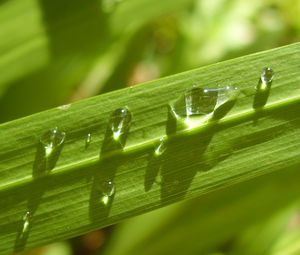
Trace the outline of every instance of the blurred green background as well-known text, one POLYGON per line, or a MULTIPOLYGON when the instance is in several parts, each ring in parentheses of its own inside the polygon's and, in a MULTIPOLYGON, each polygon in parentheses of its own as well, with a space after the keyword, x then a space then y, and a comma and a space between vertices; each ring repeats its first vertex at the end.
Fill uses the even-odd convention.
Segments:
MULTIPOLYGON (((299 41, 300 35, 300 0, 294 0, 135 0, 0 0, 0 123, 8 121, 51 108, 103 93, 155 79, 194 68, 299 41)), ((267 210, 264 206, 276 188, 265 191, 259 180, 248 183, 249 188, 255 187, 255 195, 242 188, 241 195, 237 196, 239 186, 209 195, 199 200, 193 200, 156 211, 103 230, 99 230, 71 240, 36 249, 24 254, 54 254, 58 255, 79 254, 216 254, 300 254, 300 244, 298 207, 295 205, 296 197, 291 196, 279 206, 270 205, 267 210), (249 208, 257 203, 257 211, 264 207, 264 213, 249 221, 249 208), (250 196, 243 202, 239 201, 246 193, 250 196), (228 208, 227 204, 234 204, 233 208, 228 208)))

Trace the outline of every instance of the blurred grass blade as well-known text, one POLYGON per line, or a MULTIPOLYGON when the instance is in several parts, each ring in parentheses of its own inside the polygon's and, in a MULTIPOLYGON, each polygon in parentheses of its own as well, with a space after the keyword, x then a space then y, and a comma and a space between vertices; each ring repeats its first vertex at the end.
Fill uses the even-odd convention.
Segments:
MULTIPOLYGON (((279 239, 272 248, 272 249, 270 253, 272 255, 282 255, 280 254, 289 255, 298 255, 300 252, 300 234, 298 222, 296 222, 298 221, 294 222, 294 226, 290 226, 284 231, 279 239)), ((297 221, 299 216, 299 211, 297 216, 295 218, 297 221)))
POLYGON ((224 254, 270 254, 263 252, 270 251, 272 246, 280 236, 295 209, 295 205, 299 206, 299 188, 298 184, 300 179, 297 168, 277 172, 216 191, 196 199, 164 208, 129 220, 117 226, 106 249, 105 255, 122 255, 137 254, 146 255, 155 254, 159 255, 168 254, 207 254, 217 249, 224 250, 224 254))
POLYGON ((280 170, 296 169, 300 165, 299 136, 300 79, 299 75, 300 63, 300 43, 239 58, 157 80, 135 87, 116 91, 0 125, 0 173, 1 177, 0 192, 0 217, 1 225, 0 232, 1 254, 12 252, 16 248, 28 248, 78 235, 163 206, 185 199, 197 197, 207 192, 280 170), (257 112, 252 109, 253 95, 241 94, 235 106, 222 120, 202 125, 195 125, 168 137, 169 141, 163 160, 156 160, 153 156, 161 137, 175 127, 168 120, 168 103, 177 99, 198 80, 200 86, 213 87, 230 85, 238 87, 243 91, 254 90, 263 67, 271 66, 276 73, 266 107, 257 112), (123 137, 126 144, 123 150, 103 154, 109 148, 122 148, 122 143, 111 147, 109 120, 116 109, 125 106, 130 110, 132 117, 129 134, 123 137), (57 126, 56 132, 41 146, 38 142, 41 136, 57 126), (60 144, 55 135, 66 133, 63 145, 52 153, 53 144, 60 144), (23 216, 28 210, 32 212, 29 225, 24 227, 23 216), (89 133, 92 137, 92 141, 86 149, 86 138, 89 133), (111 190, 99 191, 99 184, 102 189, 104 184, 111 190), (152 181, 160 178, 163 182, 152 181), (40 152, 47 148, 47 153, 40 152), (115 185, 109 186, 107 181, 115 185), (25 236, 25 240, 19 241, 25 236))
MULTIPOLYGON (((246 255, 251 254, 263 255, 264 254, 270 254, 273 247, 278 241, 286 229, 294 215, 299 209, 299 202, 297 198, 298 205, 297 207, 293 204, 286 209, 283 203, 280 203, 285 210, 283 210, 268 219, 264 221, 260 221, 255 225, 244 231, 238 236, 237 235, 229 253, 231 255, 235 255, 243 253, 246 255)), ((280 193, 280 197, 283 198, 285 197, 285 193, 280 193)), ((274 189, 274 193, 279 194, 279 189, 275 190, 274 189)), ((271 196, 264 198, 269 200, 271 196)), ((290 184, 286 183, 286 187, 290 184)), ((259 212, 261 210, 256 210, 259 212)))
MULTIPOLYGON (((162 15, 175 11, 189 4, 192 0, 180 0, 175 3, 171 0, 166 0, 163 5, 159 0, 132 0, 118 3, 115 9, 108 13, 102 8, 103 0, 76 0, 72 1, 64 0, 12 0, 0 2, 0 34, 1 38, 0 47, 0 123, 59 105, 69 100, 74 90, 82 84, 89 91, 81 96, 90 96, 99 91, 114 74, 115 68, 121 63, 122 57, 126 53, 130 40, 143 26, 162 15), (139 15, 130 15, 133 13, 139 13, 139 15)), ((115 89, 111 85, 110 90, 115 89)))

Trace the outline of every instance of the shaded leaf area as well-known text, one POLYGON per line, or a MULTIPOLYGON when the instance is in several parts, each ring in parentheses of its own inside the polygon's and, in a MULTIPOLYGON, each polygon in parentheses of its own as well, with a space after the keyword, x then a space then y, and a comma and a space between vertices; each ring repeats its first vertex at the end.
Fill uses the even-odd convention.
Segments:
POLYGON ((269 173, 299 167, 299 150, 300 120, 298 112, 300 102, 297 92, 299 92, 299 43, 285 47, 256 54, 168 77, 139 86, 110 93, 76 103, 65 109, 54 109, 1 125, 1 168, 0 219, 1 223, 0 240, 4 245, 0 248, 3 254, 78 235, 160 207, 186 199, 196 197, 211 191, 269 173), (207 123, 191 126, 187 129, 176 129, 168 114, 168 103, 178 98, 184 91, 192 86, 195 79, 209 87, 214 87, 224 79, 244 91, 253 90, 257 83, 261 68, 267 64, 272 66, 276 73, 267 105, 259 111, 252 109, 254 94, 242 93, 236 104, 222 120, 212 120, 207 123), (107 131, 110 117, 114 110, 126 105, 132 114, 132 121, 124 149, 106 151, 106 142, 110 135, 107 131), (40 136, 55 126, 66 133, 65 146, 55 156, 45 174, 33 174, 33 171, 43 172, 45 168, 37 150, 40 136), (99 186, 104 180, 113 180, 116 191, 104 204, 99 186), (162 135, 168 138, 165 152, 158 158, 153 155, 162 135), (26 235, 19 235, 24 227, 22 218, 27 211, 32 211, 32 218, 26 235), (93 139, 87 149, 85 143, 86 137, 91 132, 93 139))
MULTIPOLYGON (((3 96, 4 100, 1 101, 3 111, 1 114, 3 120, 13 117, 14 109, 28 103, 28 98, 33 99, 29 107, 23 107, 25 112, 20 112, 21 116, 31 112, 38 111, 62 103, 62 99, 65 99, 68 92, 79 80, 92 64, 92 61, 105 46, 105 41, 108 36, 105 23, 107 18, 102 12, 98 1, 87 1, 76 0, 71 3, 67 1, 36 1, 26 0, 22 5, 24 6, 22 11, 28 12, 26 19, 33 22, 27 24, 27 30, 23 27, 24 33, 14 40, 19 40, 20 45, 16 45, 24 52, 18 59, 13 59, 6 61, 3 57, 3 62, 7 76, 14 70, 14 75, 8 78, 11 84, 3 96), (44 56, 44 61, 37 66, 33 66, 28 60, 29 58, 35 62, 42 58, 44 56), (27 50, 28 44, 32 44, 32 41, 39 41, 27 50), (22 65, 12 65, 17 61, 23 62, 22 65), (32 34, 25 34, 32 29, 32 34), (4 111, 3 106, 11 111, 4 111), (40 30, 34 30, 34 26, 38 27, 40 30), (53 94, 58 96, 52 97, 53 94)), ((2 11, 18 12, 21 6, 16 0, 11 3, 7 3, 2 7, 2 11)), ((17 49, 11 46, 7 51, 12 55, 17 49)), ((7 23, 7 33, 12 31, 7 23)), ((25 21, 16 19, 16 22, 22 23, 25 21)))
POLYGON ((276 242, 284 232, 288 231, 287 227, 293 214, 299 205, 299 184, 299 174, 296 166, 248 181, 215 191, 202 197, 164 208, 129 220, 117 226, 113 236, 104 253, 120 255, 131 254, 165 254, 169 253, 176 254, 196 254, 210 254, 217 252, 228 254, 254 254, 270 254, 276 242), (128 235, 129 232, 136 235, 128 235))

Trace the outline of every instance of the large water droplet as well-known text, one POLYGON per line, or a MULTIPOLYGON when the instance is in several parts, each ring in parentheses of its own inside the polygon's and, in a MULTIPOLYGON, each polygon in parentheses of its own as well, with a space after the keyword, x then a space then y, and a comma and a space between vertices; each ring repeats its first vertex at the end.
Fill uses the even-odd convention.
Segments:
POLYGON ((227 87, 219 88, 218 93, 218 97, 215 109, 213 113, 213 118, 217 120, 218 120, 224 117, 232 108, 235 104, 238 98, 240 91, 238 88, 230 86, 225 86, 227 87))
POLYGON ((88 133, 86 137, 85 144, 85 145, 86 150, 92 141, 92 137, 91 133, 88 133))
POLYGON ((106 180, 101 183, 100 188, 102 195, 101 200, 104 205, 107 205, 109 203, 110 199, 115 193, 115 187, 114 182, 110 180, 106 180))
POLYGON ((266 87, 271 85, 274 75, 274 71, 269 67, 265 67, 262 71, 260 79, 261 79, 262 87, 266 87))
POLYGON ((60 131, 55 127, 56 128, 51 129, 45 133, 41 136, 40 141, 43 146, 45 153, 45 157, 49 157, 52 153, 62 145, 65 139, 65 133, 60 131))
POLYGON ((160 156, 166 151, 167 147, 166 142, 166 137, 165 139, 164 137, 160 139, 160 143, 157 147, 154 152, 155 156, 160 156))
POLYGON ((172 108, 173 111, 177 117, 190 117, 207 115, 213 112, 217 108, 229 101, 236 100, 239 93, 239 89, 231 86, 219 88, 203 88, 195 87, 185 92, 184 96, 175 102, 172 108))
POLYGON ((233 101, 237 100, 238 96, 240 92, 240 91, 237 87, 229 86, 225 86, 227 87, 219 88, 218 91, 218 97, 216 105, 216 107, 218 107, 225 103, 229 101, 233 101))
POLYGON ((125 106, 114 111, 111 117, 110 124, 111 130, 113 135, 113 139, 116 141, 119 141, 120 137, 124 134, 128 134, 126 133, 130 130, 129 129, 132 117, 132 115, 130 111, 125 106))
POLYGON ((27 234, 29 230, 30 224, 32 217, 32 213, 29 211, 27 211, 23 216, 22 221, 22 225, 23 223, 20 235, 21 240, 26 234, 27 234))
POLYGON ((194 87, 190 90, 189 90, 185 93, 186 115, 189 116, 198 115, 202 115, 207 114, 213 111, 217 101, 218 91, 214 89, 206 89, 194 87))

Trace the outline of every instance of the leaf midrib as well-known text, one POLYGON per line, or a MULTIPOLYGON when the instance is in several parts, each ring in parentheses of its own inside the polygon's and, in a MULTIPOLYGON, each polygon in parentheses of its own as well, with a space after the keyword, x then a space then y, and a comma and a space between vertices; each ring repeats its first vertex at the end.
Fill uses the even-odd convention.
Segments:
MULTIPOLYGON (((99 156, 94 156, 83 160, 72 163, 67 165, 61 166, 56 167, 50 175, 57 175, 64 174, 67 172, 75 170, 82 168, 86 168, 92 166, 99 161, 99 156)), ((220 120, 214 123, 218 123, 218 126, 224 126, 247 120, 248 119, 252 119, 256 113, 256 110, 251 108, 251 110, 246 110, 235 114, 229 115, 220 120)), ((295 96, 287 99, 281 100, 276 101, 266 105, 262 110, 263 113, 268 113, 280 108, 287 107, 290 105, 295 104, 300 102, 300 96, 295 96)), ((121 153, 124 155, 129 155, 141 150, 153 147, 154 145, 158 143, 161 137, 156 138, 147 140, 143 143, 136 144, 125 147, 121 153)), ((201 130, 206 128, 213 124, 210 122, 206 122, 204 123, 192 128, 188 128, 177 132, 173 135, 164 135, 163 137, 168 137, 168 139, 176 139, 177 137, 190 135, 199 133, 201 130)), ((0 187, 0 192, 4 191, 15 188, 15 187, 25 185, 35 180, 30 176, 14 182, 6 184, 0 187)), ((114 157, 118 154, 120 154, 120 150, 116 152, 113 152, 106 155, 102 156, 100 160, 108 159, 109 158, 114 157)))

